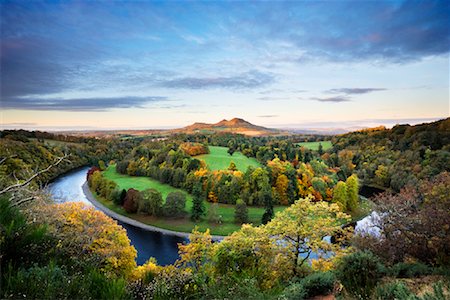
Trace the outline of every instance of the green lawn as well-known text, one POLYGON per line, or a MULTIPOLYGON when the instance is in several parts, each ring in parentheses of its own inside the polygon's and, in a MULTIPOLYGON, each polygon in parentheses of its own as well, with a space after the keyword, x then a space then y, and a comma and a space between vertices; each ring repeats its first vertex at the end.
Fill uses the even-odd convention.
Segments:
MULTIPOLYGON (((116 212, 127 216, 147 224, 170 230, 185 232, 191 232, 196 224, 202 230, 210 229, 212 234, 217 235, 228 235, 240 228, 240 225, 234 224, 234 205, 219 204, 218 214, 222 216, 222 224, 211 224, 205 220, 197 223, 192 222, 188 217, 181 219, 170 219, 162 217, 158 218, 137 214, 128 214, 120 207, 107 200, 97 197, 97 199, 109 208, 116 212)), ((117 173, 114 165, 108 167, 103 173, 105 177, 116 182, 121 189, 125 189, 134 188, 138 190, 144 190, 150 188, 154 188, 161 192, 164 200, 171 191, 181 191, 187 195, 186 211, 190 212, 192 205, 192 198, 187 192, 159 182, 159 181, 146 177, 134 177, 117 173)), ((264 208, 258 207, 249 207, 249 221, 255 225, 260 225, 262 215, 264 212, 264 208)), ((276 212, 284 209, 284 206, 275 207, 276 212)), ((204 203, 207 209, 211 204, 207 202, 204 203)))
POLYGON ((209 146, 210 153, 196 156, 197 160, 198 159, 204 160, 210 170, 223 170, 228 168, 232 160, 240 171, 245 172, 249 166, 257 167, 261 166, 259 162, 254 158, 249 158, 245 156, 240 152, 235 152, 232 156, 227 152, 229 148, 225 147, 213 146, 209 146))
POLYGON ((323 150, 325 151, 330 148, 332 147, 332 145, 331 141, 320 141, 318 142, 305 142, 297 143, 297 145, 302 146, 311 150, 313 150, 317 151, 319 147, 319 144, 322 144, 323 150))

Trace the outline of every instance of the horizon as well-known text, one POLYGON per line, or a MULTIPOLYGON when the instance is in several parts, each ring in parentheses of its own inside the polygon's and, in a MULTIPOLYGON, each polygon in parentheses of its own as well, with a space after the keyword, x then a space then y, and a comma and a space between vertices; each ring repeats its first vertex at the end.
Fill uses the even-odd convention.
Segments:
POLYGON ((27 3, 9 1, 0 3, 1 15, 1 42, 0 129, 16 129, 57 131, 134 130, 180 128, 196 122, 214 123, 224 119, 240 117, 254 124, 278 129, 341 129, 426 123, 450 116, 449 96, 450 8, 445 1, 405 1, 361 2, 356 7, 353 1, 329 2, 191 2, 187 3, 171 2, 112 2, 107 5, 94 2, 59 2, 46 1, 27 3))

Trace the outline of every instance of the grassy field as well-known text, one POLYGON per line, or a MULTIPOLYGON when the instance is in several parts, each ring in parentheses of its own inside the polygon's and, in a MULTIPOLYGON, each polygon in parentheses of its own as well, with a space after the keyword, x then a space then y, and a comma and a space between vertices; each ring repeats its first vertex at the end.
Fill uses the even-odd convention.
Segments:
POLYGON ((319 144, 322 144, 323 150, 325 151, 330 148, 332 147, 332 145, 331 141, 320 141, 318 142, 307 142, 297 143, 297 145, 302 146, 311 150, 313 150, 317 151, 319 147, 319 144))
POLYGON ((232 160, 240 171, 245 172, 249 166, 258 167, 262 166, 257 160, 253 158, 249 158, 245 156, 240 152, 236 152, 231 156, 228 152, 228 147, 209 146, 210 153, 196 156, 196 158, 200 159, 205 161, 208 166, 209 170, 223 170, 228 168, 232 160))
MULTIPOLYGON (((228 235, 240 228, 240 225, 234 224, 234 205, 219 204, 218 213, 221 216, 222 224, 211 224, 206 220, 196 223, 192 222, 188 217, 181 219, 156 218, 151 216, 136 214, 128 214, 120 207, 108 201, 97 196, 97 199, 110 209, 116 212, 140 221, 144 223, 166 229, 183 232, 191 232, 196 225, 202 230, 210 229, 212 234, 217 235, 228 235)), ((115 166, 110 166, 102 173, 105 177, 116 182, 121 189, 125 189, 134 188, 138 190, 144 190, 150 188, 156 189, 162 193, 164 200, 171 191, 180 191, 186 194, 187 198, 186 209, 189 213, 192 206, 192 197, 186 192, 147 177, 135 177, 119 174, 116 171, 115 166)), ((250 223, 256 225, 260 224, 262 215, 264 212, 264 208, 258 207, 249 207, 249 215, 250 223)), ((275 207, 275 211, 280 211, 285 208, 284 207, 275 207)), ((206 209, 212 204, 205 202, 206 209)))

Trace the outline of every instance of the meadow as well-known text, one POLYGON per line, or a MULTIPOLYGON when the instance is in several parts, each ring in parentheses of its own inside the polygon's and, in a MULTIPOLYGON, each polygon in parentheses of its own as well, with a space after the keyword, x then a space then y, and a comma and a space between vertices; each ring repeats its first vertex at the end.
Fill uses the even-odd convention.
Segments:
POLYGON ((196 158, 205 161, 209 169, 213 171, 218 170, 223 170, 228 168, 231 162, 234 162, 238 170, 245 172, 249 166, 255 167, 259 167, 262 165, 254 158, 249 158, 245 156, 240 152, 234 152, 232 156, 227 152, 229 148, 225 147, 213 146, 209 146, 210 153, 196 156, 196 158))
POLYGON ((319 149, 319 145, 322 144, 323 150, 325 151, 331 148, 332 146, 332 145, 331 141, 318 141, 314 142, 305 142, 297 143, 297 145, 307 148, 311 150, 317 151, 319 149))
MULTIPOLYGON (((133 188, 141 191, 146 189, 153 188, 161 192, 164 202, 169 192, 180 191, 186 195, 186 212, 188 213, 185 218, 172 219, 163 217, 156 217, 139 214, 127 214, 124 209, 107 200, 97 196, 98 200, 107 207, 116 212, 147 224, 170 230, 182 232, 191 232, 197 225, 201 231, 205 231, 208 227, 213 235, 228 235, 240 228, 240 225, 234 223, 234 205, 224 204, 218 204, 218 213, 221 217, 221 223, 219 224, 208 222, 206 216, 199 222, 192 222, 188 217, 192 207, 192 196, 185 191, 157 181, 148 177, 137 177, 125 175, 117 173, 115 165, 110 165, 103 173, 104 177, 117 183, 120 189, 126 189, 133 188)), ((264 207, 248 207, 248 214, 250 223, 257 225, 261 224, 261 218, 264 212, 264 207)), ((274 207, 275 212, 283 210, 283 206, 274 207)), ((212 204, 205 201, 206 212, 212 204)))

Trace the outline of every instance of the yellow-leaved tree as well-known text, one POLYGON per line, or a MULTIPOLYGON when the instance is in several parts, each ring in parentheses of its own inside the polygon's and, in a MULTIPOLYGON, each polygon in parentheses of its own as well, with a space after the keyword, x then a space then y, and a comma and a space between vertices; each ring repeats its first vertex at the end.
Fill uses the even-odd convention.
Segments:
POLYGON ((39 204, 32 207, 29 212, 29 217, 32 222, 43 224, 48 224, 48 232, 57 239, 57 243, 56 250, 67 256, 70 260, 79 264, 87 262, 91 265, 97 266, 100 271, 111 277, 120 276, 129 276, 136 267, 135 259, 137 254, 135 248, 131 245, 125 230, 112 219, 101 212, 79 202, 70 202, 59 204, 39 204))
POLYGON ((335 256, 339 257, 344 252, 349 251, 349 248, 344 249, 341 244, 349 235, 348 229, 342 229, 342 225, 350 221, 350 216, 342 212, 337 204, 330 204, 326 202, 314 202, 309 198, 298 200, 292 205, 283 211, 277 213, 275 217, 266 225, 264 229, 268 234, 276 239, 284 246, 285 250, 290 258, 292 271, 294 275, 298 275, 298 270, 310 257, 314 253, 319 261, 331 261, 335 256), (329 237, 333 236, 337 238, 335 243, 330 243, 325 237, 329 237))

